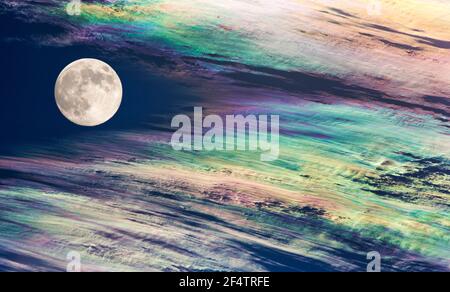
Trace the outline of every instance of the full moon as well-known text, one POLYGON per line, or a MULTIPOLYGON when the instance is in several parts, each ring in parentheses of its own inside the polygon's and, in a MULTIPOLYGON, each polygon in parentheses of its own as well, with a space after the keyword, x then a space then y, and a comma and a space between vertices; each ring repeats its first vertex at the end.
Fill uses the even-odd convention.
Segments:
POLYGON ((69 120, 78 125, 85 126, 96 126, 104 123, 109 120, 115 115, 119 108, 122 100, 122 84, 118 75, 108 64, 96 59, 80 59, 70 64, 62 70, 57 79, 55 86, 55 96, 57 105, 63 115, 69 120))

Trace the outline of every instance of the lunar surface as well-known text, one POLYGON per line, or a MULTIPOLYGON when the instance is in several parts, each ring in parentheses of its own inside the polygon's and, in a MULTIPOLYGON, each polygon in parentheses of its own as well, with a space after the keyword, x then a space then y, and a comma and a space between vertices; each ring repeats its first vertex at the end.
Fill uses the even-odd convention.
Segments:
POLYGON ((74 123, 83 126, 96 126, 104 123, 112 118, 118 110, 120 106, 122 98, 122 85, 119 77, 115 71, 107 64, 99 60, 93 59, 80 59, 68 65, 60 74, 56 82, 55 89, 56 102, 60 110, 65 117, 74 123))

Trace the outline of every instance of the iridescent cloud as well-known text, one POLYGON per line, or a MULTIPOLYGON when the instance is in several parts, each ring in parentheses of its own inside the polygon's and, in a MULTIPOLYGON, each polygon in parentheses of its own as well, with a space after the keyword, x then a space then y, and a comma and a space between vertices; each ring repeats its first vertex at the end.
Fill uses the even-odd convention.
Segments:
POLYGON ((61 29, 61 34, 37 38, 40 45, 51 46, 87 45, 144 67, 167 78, 188 83, 186 92, 198 98, 176 105, 185 112, 200 104, 217 114, 270 112, 281 116, 281 153, 279 161, 259 162, 259 153, 239 152, 178 152, 169 147, 170 131, 128 130, 81 135, 50 145, 27 145, 13 154, 0 157, 0 235, 1 268, 12 270, 60 270, 65 268, 65 254, 70 250, 81 251, 87 270, 166 270, 170 271, 231 270, 246 271, 365 270, 367 252, 378 251, 383 255, 383 270, 449 270, 449 181, 450 167, 448 112, 450 89, 450 34, 449 3, 442 1, 382 1, 382 15, 372 15, 367 12, 368 1, 268 1, 145 0, 139 1, 83 1, 81 16, 68 16, 62 1, 3 1, 0 9, 30 23, 50 23, 61 29))

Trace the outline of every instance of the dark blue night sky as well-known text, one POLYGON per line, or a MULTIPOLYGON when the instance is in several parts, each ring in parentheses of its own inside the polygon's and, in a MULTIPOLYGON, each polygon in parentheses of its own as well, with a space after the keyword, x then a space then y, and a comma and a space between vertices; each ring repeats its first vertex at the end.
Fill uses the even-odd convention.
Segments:
POLYGON ((2 98, 2 104, 0 108, 0 130, 2 134, 2 140, 1 151, 12 150, 15 145, 62 138, 75 133, 103 130, 123 129, 141 127, 151 123, 167 123, 167 121, 159 121, 152 118, 153 114, 165 114, 170 109, 170 104, 177 100, 182 100, 186 98, 183 87, 177 83, 152 74, 136 65, 131 60, 127 60, 126 54, 113 56, 102 53, 99 49, 87 46, 53 47, 39 45, 32 40, 49 34, 57 35, 63 32, 60 28, 45 24, 24 23, 10 15, 3 15, 0 19, 0 27, 2 38, 0 43, 1 83, 0 94, 2 98), (123 86, 124 94, 120 110, 112 120, 95 128, 81 127, 71 123, 59 112, 54 99, 54 84, 59 73, 66 65, 80 58, 97 58, 110 64, 120 76, 123 86))

